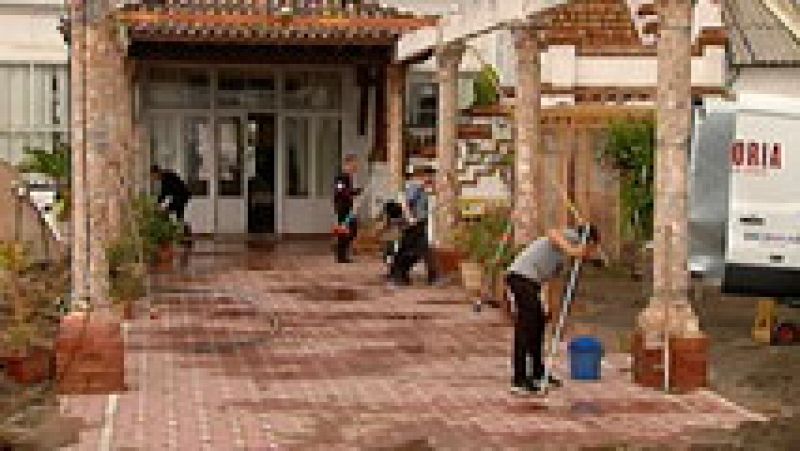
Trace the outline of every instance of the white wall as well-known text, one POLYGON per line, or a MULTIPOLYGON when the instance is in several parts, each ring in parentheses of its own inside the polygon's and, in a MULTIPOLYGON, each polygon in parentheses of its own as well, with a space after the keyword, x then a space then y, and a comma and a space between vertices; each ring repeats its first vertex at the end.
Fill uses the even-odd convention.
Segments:
POLYGON ((800 67, 758 68, 748 68, 741 69, 739 76, 734 80, 733 89, 737 94, 744 93, 752 93, 771 94, 797 98, 800 98, 800 67))
POLYGON ((13 0, 0 2, 0 29, 2 33, 0 40, 0 62, 29 62, 66 63, 68 57, 67 50, 63 37, 57 28, 60 22, 60 17, 63 12, 63 2, 56 0, 30 0, 24 1, 13 0))

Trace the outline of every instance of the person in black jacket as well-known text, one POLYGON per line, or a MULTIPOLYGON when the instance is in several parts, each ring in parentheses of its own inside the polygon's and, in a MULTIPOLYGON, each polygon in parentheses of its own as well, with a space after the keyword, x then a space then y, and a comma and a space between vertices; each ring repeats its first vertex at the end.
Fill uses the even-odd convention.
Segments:
POLYGON ((160 182, 160 186, 157 198, 157 203, 162 204, 165 200, 169 200, 166 209, 168 212, 173 213, 182 224, 184 221, 185 210, 191 196, 189 189, 185 183, 175 172, 168 170, 164 170, 153 164, 150 169, 151 180, 160 182))
POLYGON ((347 263, 351 262, 349 256, 351 243, 355 239, 357 232, 357 222, 353 210, 354 201, 355 197, 361 194, 362 190, 353 187, 352 177, 358 171, 357 156, 350 154, 345 157, 343 167, 343 171, 334 179, 334 207, 337 218, 337 232, 336 261, 339 263, 347 263))

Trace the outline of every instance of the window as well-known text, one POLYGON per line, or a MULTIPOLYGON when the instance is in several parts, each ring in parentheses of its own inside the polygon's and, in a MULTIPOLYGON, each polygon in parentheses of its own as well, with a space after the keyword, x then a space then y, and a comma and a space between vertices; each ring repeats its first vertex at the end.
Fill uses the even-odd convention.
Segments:
POLYGON ((207 71, 200 69, 174 68, 165 67, 150 69, 146 94, 146 100, 148 105, 153 108, 210 108, 210 79, 207 71))
POLYGON ((7 161, 13 164, 20 163, 25 148, 30 147, 51 150, 62 142, 68 134, 68 102, 67 69, 66 65, 50 64, 0 64, 0 161, 7 161))
POLYGON ((301 109, 338 109, 341 105, 341 77, 339 73, 333 72, 290 72, 286 74, 284 99, 286 108, 301 109))
POLYGON ((412 126, 419 127, 435 127, 436 123, 438 108, 438 85, 435 83, 416 83, 411 86, 410 112, 411 116, 410 121, 412 126))
POLYGON ((219 74, 217 96, 217 104, 219 108, 234 107, 274 108, 276 99, 276 87, 274 74, 268 73, 243 73, 239 71, 221 71, 219 74))

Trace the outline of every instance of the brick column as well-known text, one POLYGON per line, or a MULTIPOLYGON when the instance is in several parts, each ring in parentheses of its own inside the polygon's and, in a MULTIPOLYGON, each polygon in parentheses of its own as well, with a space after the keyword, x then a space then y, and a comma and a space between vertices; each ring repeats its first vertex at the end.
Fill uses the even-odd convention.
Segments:
POLYGON ((525 244, 533 240, 540 231, 538 224, 540 219, 539 204, 536 198, 537 192, 535 188, 536 174, 541 163, 541 139, 541 82, 539 49, 537 31, 531 27, 521 27, 514 30, 517 61, 518 81, 514 119, 516 135, 515 170, 514 228, 515 232, 514 240, 518 244, 525 244))
POLYGON ((451 248, 453 244, 451 232, 457 226, 458 210, 457 154, 457 132, 459 111, 458 106, 458 70, 464 50, 464 46, 450 46, 439 49, 436 54, 438 69, 438 81, 439 85, 438 104, 437 161, 438 165, 436 183, 437 201, 437 208, 434 214, 437 246, 451 248))
POLYGON ((398 192, 403 189, 404 175, 404 144, 403 140, 404 122, 404 105, 406 74, 406 65, 388 65, 387 70, 387 121, 388 153, 387 158, 392 192, 398 192))
POLYGON ((640 315, 638 322, 646 341, 651 343, 663 339, 661 333, 666 322, 671 335, 685 337, 699 334, 699 325, 688 301, 687 175, 687 157, 691 127, 691 38, 690 29, 692 10, 691 0, 663 0, 659 3, 660 25, 660 38, 658 44, 656 185, 655 189, 654 278, 654 294, 648 307, 640 315))

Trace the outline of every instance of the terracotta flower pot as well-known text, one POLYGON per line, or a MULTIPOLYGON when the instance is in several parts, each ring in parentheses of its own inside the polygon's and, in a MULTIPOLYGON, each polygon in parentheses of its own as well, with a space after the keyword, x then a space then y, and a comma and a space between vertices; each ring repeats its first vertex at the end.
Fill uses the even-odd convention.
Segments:
POLYGON ((478 292, 482 289, 483 283, 483 269, 479 263, 471 262, 461 262, 461 268, 462 280, 465 288, 469 291, 478 292))
POLYGON ((169 242, 168 244, 160 245, 156 254, 156 257, 154 265, 154 269, 161 272, 172 270, 175 253, 173 245, 169 242))
POLYGON ((134 320, 134 301, 130 300, 122 300, 115 303, 114 307, 117 313, 122 319, 127 320, 134 320))
POLYGON ((447 275, 460 271, 461 256, 457 251, 448 249, 436 248, 433 251, 435 265, 440 275, 447 275))
POLYGON ((52 377, 53 371, 53 367, 52 363, 53 357, 53 353, 45 349, 37 348, 30 348, 22 352, 16 353, 5 358, 6 368, 6 372, 9 378, 19 384, 34 384, 42 382, 52 377))

